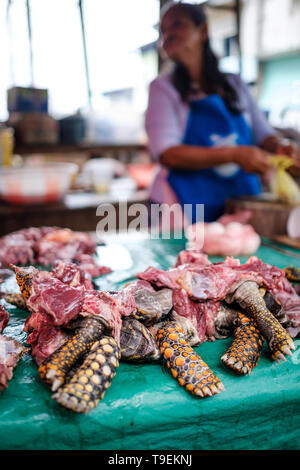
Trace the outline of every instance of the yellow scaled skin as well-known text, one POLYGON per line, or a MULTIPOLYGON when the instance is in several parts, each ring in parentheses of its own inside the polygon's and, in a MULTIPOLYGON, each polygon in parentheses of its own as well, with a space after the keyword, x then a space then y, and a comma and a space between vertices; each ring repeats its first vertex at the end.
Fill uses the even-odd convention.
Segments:
POLYGON ((291 282, 295 282, 296 283, 300 282, 300 268, 297 268, 293 266, 287 266, 289 267, 285 267, 283 270, 285 273, 286 278, 291 282))
POLYGON ((90 351, 82 364, 76 371, 70 381, 58 389, 58 390, 52 397, 60 404, 66 408, 79 413, 88 413, 93 409, 104 396, 106 390, 110 387, 112 379, 115 375, 115 369, 119 366, 120 352, 116 342, 112 337, 104 337, 94 343, 90 351))
POLYGON ((235 338, 232 344, 225 354, 221 358, 222 362, 233 371, 241 375, 250 374, 259 361, 264 339, 257 327, 256 323, 240 312, 238 314, 237 327, 234 333, 235 338))
POLYGON ((99 320, 92 318, 82 319, 82 325, 69 340, 51 355, 46 358, 40 366, 38 370, 41 378, 51 387, 52 391, 56 391, 66 380, 68 373, 77 362, 86 354, 87 354, 95 341, 100 338, 104 330, 104 326, 99 320))
POLYGON ((269 310, 266 305, 256 283, 251 281, 245 281, 242 285, 238 287, 234 293, 233 297, 253 320, 255 321, 260 332, 267 341, 271 354, 272 358, 278 362, 281 360, 286 360, 285 355, 291 355, 291 349, 296 350, 292 339, 289 334, 269 310))
POLYGON ((189 392, 197 396, 203 397, 210 396, 221 392, 224 388, 223 384, 213 373, 207 365, 188 343, 184 340, 184 330, 175 322, 170 322, 156 332, 156 338, 157 344, 173 377, 189 392))

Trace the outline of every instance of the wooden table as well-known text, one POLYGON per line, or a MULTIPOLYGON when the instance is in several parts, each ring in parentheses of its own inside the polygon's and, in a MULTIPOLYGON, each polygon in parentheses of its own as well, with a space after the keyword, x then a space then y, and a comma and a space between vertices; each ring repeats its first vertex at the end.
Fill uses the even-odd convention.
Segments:
MULTIPOLYGON (((70 193, 65 197, 63 201, 51 204, 24 206, 10 205, 0 201, 0 236, 2 236, 16 230, 33 226, 52 226, 67 227, 73 230, 86 231, 95 231, 97 224, 101 218, 95 214, 98 206, 105 203, 113 204, 116 210, 116 229, 119 230, 119 214, 120 208, 130 207, 131 205, 136 203, 147 204, 148 194, 148 190, 135 190, 137 191, 115 193, 104 195, 93 193, 70 193)), ((128 223, 135 218, 133 217, 128 217, 128 223)))
POLYGON ((89 142, 91 143, 65 144, 61 144, 29 145, 16 145, 14 152, 15 153, 23 156, 35 154, 59 154, 68 155, 74 153, 79 153, 88 155, 88 157, 103 157, 101 156, 116 158, 126 163, 131 162, 135 155, 140 152, 147 152, 147 144, 142 142, 124 142, 117 143, 113 142, 95 143, 89 142))

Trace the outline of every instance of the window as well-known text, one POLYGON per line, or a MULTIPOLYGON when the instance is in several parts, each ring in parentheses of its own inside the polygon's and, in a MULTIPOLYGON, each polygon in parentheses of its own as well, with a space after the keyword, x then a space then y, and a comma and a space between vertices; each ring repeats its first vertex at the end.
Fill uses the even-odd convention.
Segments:
MULTIPOLYGON (((34 86, 38 88, 47 88, 49 92, 49 113, 57 118, 72 114, 79 109, 86 110, 88 103, 88 91, 86 78, 80 14, 77 0, 30 0, 30 12, 32 31, 32 50, 33 66, 31 71, 30 62, 30 46, 28 34, 26 0, 0 0, 0 29, 2 76, 0 87, 0 120, 7 120, 6 99, 6 90, 12 86, 34 86)), ((149 63, 145 63, 141 47, 157 40, 158 32, 155 27, 159 19, 159 0, 82 0, 83 8, 92 103, 95 110, 106 108, 110 104, 109 91, 133 88, 132 107, 140 112, 146 107, 146 94, 149 82, 157 74, 156 63, 152 59, 152 68, 149 74, 149 63)))

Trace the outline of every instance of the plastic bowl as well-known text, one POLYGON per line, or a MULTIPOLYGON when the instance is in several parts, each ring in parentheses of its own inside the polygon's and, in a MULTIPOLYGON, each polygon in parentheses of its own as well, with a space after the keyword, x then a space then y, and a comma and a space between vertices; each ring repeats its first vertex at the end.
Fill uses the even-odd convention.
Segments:
POLYGON ((11 204, 40 204, 59 201, 66 194, 70 187, 73 177, 78 173, 78 165, 71 163, 52 163, 35 166, 25 166, 16 168, 0 167, 0 197, 11 204))

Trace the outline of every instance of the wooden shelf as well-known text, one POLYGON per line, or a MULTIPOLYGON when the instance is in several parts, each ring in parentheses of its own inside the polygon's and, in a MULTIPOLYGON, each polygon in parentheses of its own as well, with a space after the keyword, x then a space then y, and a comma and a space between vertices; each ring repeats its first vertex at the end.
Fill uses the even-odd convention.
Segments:
POLYGON ((147 143, 134 143, 136 142, 128 143, 111 143, 107 142, 102 144, 98 143, 82 143, 69 145, 67 144, 60 144, 30 145, 16 145, 14 151, 17 154, 26 155, 30 154, 45 153, 61 153, 84 152, 92 154, 100 154, 104 152, 110 152, 114 153, 123 152, 129 152, 127 153, 142 151, 147 151, 147 143))
MULTIPOLYGON (((117 196, 115 195, 102 195, 90 193, 70 193, 65 197, 63 201, 55 203, 29 206, 10 205, 2 201, 0 203, 0 217, 1 221, 0 228, 0 237, 17 230, 33 226, 56 226, 69 228, 73 230, 86 231, 95 231, 100 218, 96 214, 97 207, 101 204, 113 204, 116 210, 117 218, 117 222, 119 219, 118 214, 120 209, 126 209, 125 205, 129 206, 136 203, 147 204, 148 198, 148 190, 137 190, 130 193, 117 196)), ((134 217, 128 217, 128 224, 134 217)), ((119 228, 117 223, 117 231, 119 228)))

